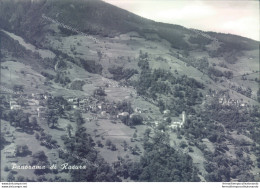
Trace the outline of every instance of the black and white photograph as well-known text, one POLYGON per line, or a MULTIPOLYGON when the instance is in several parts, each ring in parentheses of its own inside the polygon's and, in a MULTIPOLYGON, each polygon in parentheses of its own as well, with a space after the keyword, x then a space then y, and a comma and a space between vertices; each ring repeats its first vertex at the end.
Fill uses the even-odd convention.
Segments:
MULTIPOLYGON (((2 186, 22 188, 38 186, 30 183, 36 182, 40 185, 44 182, 62 182, 64 186, 70 182, 84 182, 85 188, 89 182, 155 182, 172 182, 171 187, 179 187, 183 181, 195 188, 203 183, 216 182, 221 187, 249 186, 257 188, 260 181, 260 102, 259 49, 259 0, 89 0, 0 0, 0 133, 1 137, 0 174, 2 186)), ((57 187, 54 183, 46 187, 57 187)))

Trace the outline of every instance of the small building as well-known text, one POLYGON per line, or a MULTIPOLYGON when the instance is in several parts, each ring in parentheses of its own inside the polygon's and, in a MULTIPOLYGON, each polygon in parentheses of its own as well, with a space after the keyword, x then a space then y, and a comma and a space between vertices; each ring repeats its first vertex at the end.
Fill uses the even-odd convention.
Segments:
POLYGON ((240 107, 247 107, 248 106, 247 103, 242 103, 241 102, 240 107))
POLYGON ((158 121, 154 121, 154 125, 157 127, 159 124, 159 122, 158 121))
POLYGON ((12 106, 17 105, 17 102, 15 101, 10 101, 10 109, 12 109, 12 106))
POLYGON ((98 106, 96 102, 94 102, 87 107, 89 108, 91 112, 95 113, 99 110, 98 106))
POLYGON ((179 128, 177 127, 181 128, 182 126, 182 122, 178 121, 174 122, 172 122, 171 126, 170 124, 170 128, 175 129, 179 128))
POLYGON ((10 110, 20 110, 21 108, 21 106, 16 103, 18 102, 14 101, 10 101, 10 110))
POLYGON ((43 93, 43 97, 45 100, 53 98, 51 97, 53 96, 49 93, 45 93, 44 95, 43 93))
POLYGON ((136 107, 134 111, 137 113, 142 113, 142 112, 141 108, 137 107, 136 107))
POLYGON ((40 100, 32 99, 28 99, 27 101, 29 106, 38 106, 40 102, 38 101, 40 100))
POLYGON ((84 101, 79 101, 79 108, 83 110, 84 109, 85 109, 87 105, 86 104, 84 101))
POLYGON ((170 114, 170 110, 165 110, 164 109, 163 114, 166 115, 170 114))
POLYGON ((37 100, 41 100, 44 99, 44 95, 40 93, 32 93, 32 97, 37 100))
POLYGON ((77 98, 68 98, 67 101, 72 107, 73 109, 77 109, 79 106, 79 99, 77 98))
POLYGON ((77 98, 69 98, 67 101, 69 102, 67 103, 74 104, 79 102, 79 99, 77 98))
POLYGON ((106 111, 102 111, 101 114, 103 116, 107 116, 107 112, 106 111))
POLYGON ((16 157, 16 153, 15 149, 11 150, 4 151, 4 153, 7 159, 8 158, 12 158, 16 157))
POLYGON ((28 96, 28 94, 22 93, 24 94, 20 94, 20 98, 27 98, 28 96))
POLYGON ((105 111, 102 111, 100 115, 101 116, 99 117, 104 119, 105 118, 109 118, 109 114, 105 111))
POLYGON ((123 113, 119 113, 117 116, 117 118, 122 118, 130 116, 129 115, 129 113, 127 112, 121 112, 123 113))
POLYGON ((46 114, 46 112, 47 108, 45 107, 38 107, 37 110, 39 119, 40 118, 45 118, 46 114))
POLYGON ((9 108, 12 110, 20 110, 21 108, 21 106, 19 105, 13 105, 9 108))

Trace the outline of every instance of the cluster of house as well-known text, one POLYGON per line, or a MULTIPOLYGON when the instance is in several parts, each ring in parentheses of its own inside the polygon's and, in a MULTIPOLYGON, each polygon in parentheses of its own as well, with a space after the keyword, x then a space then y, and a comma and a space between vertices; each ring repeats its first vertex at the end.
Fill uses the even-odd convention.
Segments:
POLYGON ((149 110, 148 109, 144 109, 139 107, 137 107, 134 109, 135 113, 141 113, 139 114, 143 113, 147 113, 149 110))
POLYGON ((230 106, 243 107, 241 108, 246 107, 250 106, 246 103, 242 101, 244 100, 241 99, 239 100, 237 99, 233 99, 229 97, 229 95, 224 93, 224 94, 216 92, 212 92, 212 93, 206 95, 206 98, 209 98, 216 97, 218 101, 218 103, 224 106, 230 106))
MULTIPOLYGON (((182 128, 184 125, 187 119, 186 113, 184 110, 181 115, 179 117, 175 118, 172 119, 174 119, 169 126, 172 129, 182 128)), ((170 114, 170 110, 164 110, 163 113, 166 117, 164 118, 164 122, 167 118, 167 116, 169 117, 168 115, 170 114)), ((159 126, 159 121, 154 121, 153 125, 156 127, 159 126)))
POLYGON ((219 104, 226 106, 230 106, 243 107, 247 107, 248 105, 247 103, 243 103, 242 101, 237 99, 237 100, 229 98, 224 95, 224 96, 219 98, 219 104))
MULTIPOLYGON (((76 97, 71 97, 65 98, 70 106, 74 109, 77 109, 84 113, 89 112, 92 114, 88 119, 90 121, 100 118, 119 119, 126 117, 132 117, 135 115, 148 112, 148 109, 136 108, 134 109, 134 113, 132 114, 127 113, 129 112, 118 112, 118 109, 116 103, 107 101, 100 101, 95 98, 91 96, 87 96, 89 97, 84 97, 80 98, 76 97), (111 111, 117 112, 115 113, 111 113, 111 111), (117 115, 112 115, 112 114, 116 114, 117 115)), ((46 102, 48 98, 52 98, 52 95, 51 95, 47 93, 43 94, 39 93, 34 93, 30 95, 23 95, 22 97, 26 104, 26 106, 32 106, 35 111, 37 111, 37 114, 39 118, 45 118, 47 110, 47 106, 46 108, 44 104, 46 102)), ((10 109, 13 110, 17 110, 22 109, 22 106, 17 103, 18 99, 19 98, 15 98, 10 101, 10 109)))
POLYGON ((105 102, 101 102, 91 96, 80 99, 81 98, 69 98, 67 99, 68 103, 72 106, 73 109, 77 109, 84 113, 89 112, 87 111, 94 113, 94 114, 98 113, 98 115, 92 115, 92 117, 89 117, 88 120, 90 121, 94 119, 100 118, 102 119, 106 118, 115 119, 120 119, 126 117, 131 117, 137 114, 144 113, 148 111, 148 109, 137 108, 135 109, 135 113, 131 114, 130 114, 127 112, 118 112, 117 115, 112 115, 111 111, 117 112, 118 111, 116 103, 112 103, 107 101, 105 102))
POLYGON ((107 101, 99 101, 90 95, 89 97, 79 98, 68 98, 67 100, 70 105, 75 109, 77 109, 84 113, 88 112, 92 112, 85 116, 87 116, 86 121, 90 121, 98 119, 110 119, 112 120, 128 118, 134 118, 134 116, 140 116, 140 114, 146 113, 150 110, 148 109, 137 107, 135 108, 133 113, 129 114, 131 113, 123 111, 118 111, 118 108, 116 103, 107 101))
POLYGON ((18 104, 19 97, 23 99, 24 103, 26 103, 27 106, 33 106, 37 108, 38 117, 44 117, 45 115, 46 107, 40 106, 40 101, 45 101, 49 98, 52 98, 52 95, 48 93, 33 93, 31 94, 23 94, 16 98, 12 98, 9 103, 10 105, 10 110, 18 110, 22 109, 22 106, 18 104))
POLYGON ((17 105, 19 104, 14 100, 11 100, 10 103, 10 110, 20 110, 21 109, 21 105, 17 105))
POLYGON ((101 104, 98 104, 98 100, 90 96, 91 97, 80 98, 82 99, 75 97, 71 97, 67 98, 68 103, 72 106, 73 109, 78 109, 82 111, 83 112, 92 111, 90 112, 95 112, 99 109, 104 108, 104 102, 101 106, 101 104))

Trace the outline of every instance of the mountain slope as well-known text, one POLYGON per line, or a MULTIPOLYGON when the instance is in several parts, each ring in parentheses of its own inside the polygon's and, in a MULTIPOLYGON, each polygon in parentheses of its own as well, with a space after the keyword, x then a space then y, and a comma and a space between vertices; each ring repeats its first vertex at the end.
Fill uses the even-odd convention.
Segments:
POLYGON ((36 163, 40 154, 36 151, 42 150, 48 159, 46 163, 70 163, 80 165, 88 164, 89 170, 73 171, 60 170, 56 171, 41 171, 41 177, 38 172, 17 170, 17 175, 8 170, 10 161, 15 160, 3 154, 1 159, 6 167, 3 173, 3 180, 52 181, 230 181, 238 179, 240 181, 258 181, 260 141, 259 118, 259 72, 259 55, 258 42, 238 36, 188 29, 181 26, 155 22, 135 15, 101 1, 79 0, 74 1, 68 0, 13 1, 1 0, 0 5, 1 85, 1 128, 5 141, 1 153, 7 153, 19 146, 17 150, 23 151, 21 144, 25 144, 32 153, 25 152, 20 156, 14 156, 18 164, 36 163), (42 119, 36 109, 47 108, 47 119, 42 119), (21 110, 12 110, 9 104, 14 101, 21 106, 21 110), (52 97, 38 99, 36 93, 52 97), (82 163, 82 157, 88 160, 82 163))
MULTIPOLYGON (((52 1, 48 0, 38 1, 11 1, 1 0, 1 27, 20 35, 33 42, 33 40, 39 40, 46 31, 44 27, 47 24, 43 20, 42 16, 43 14, 66 25, 70 26, 88 34, 97 34, 105 36, 113 36, 119 33, 124 33, 133 31, 137 31, 139 34, 144 35, 148 33, 154 33, 167 40, 172 43, 174 47, 183 48, 188 48, 186 41, 182 39, 184 35, 193 33, 193 32, 181 26, 161 23, 157 23, 153 21, 146 19, 111 5, 98 0, 79 0, 72 2, 68 0, 61 1, 57 0, 52 1), (20 33, 14 32, 16 31, 20 31, 20 33), (176 42, 180 45, 175 45, 176 42)), ((235 41, 244 41, 239 49, 257 49, 259 44, 255 41, 240 37, 213 33, 207 33, 211 36, 214 37, 221 42, 226 44, 234 48, 236 46, 235 41)), ((201 30, 197 32, 203 33, 201 30)))

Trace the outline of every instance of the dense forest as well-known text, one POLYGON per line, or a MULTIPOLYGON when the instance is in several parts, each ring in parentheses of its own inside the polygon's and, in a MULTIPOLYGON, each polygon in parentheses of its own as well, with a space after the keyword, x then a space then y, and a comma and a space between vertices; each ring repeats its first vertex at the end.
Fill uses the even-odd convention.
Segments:
POLYGON ((191 157, 188 155, 174 149, 170 145, 169 135, 166 134, 159 131, 157 132, 151 138, 149 129, 145 132, 143 144, 145 151, 139 162, 134 162, 121 158, 114 164, 116 173, 120 176, 127 178, 129 177, 133 180, 137 181, 160 182, 174 182, 184 181, 189 182, 200 181, 196 167, 193 166, 191 157))

